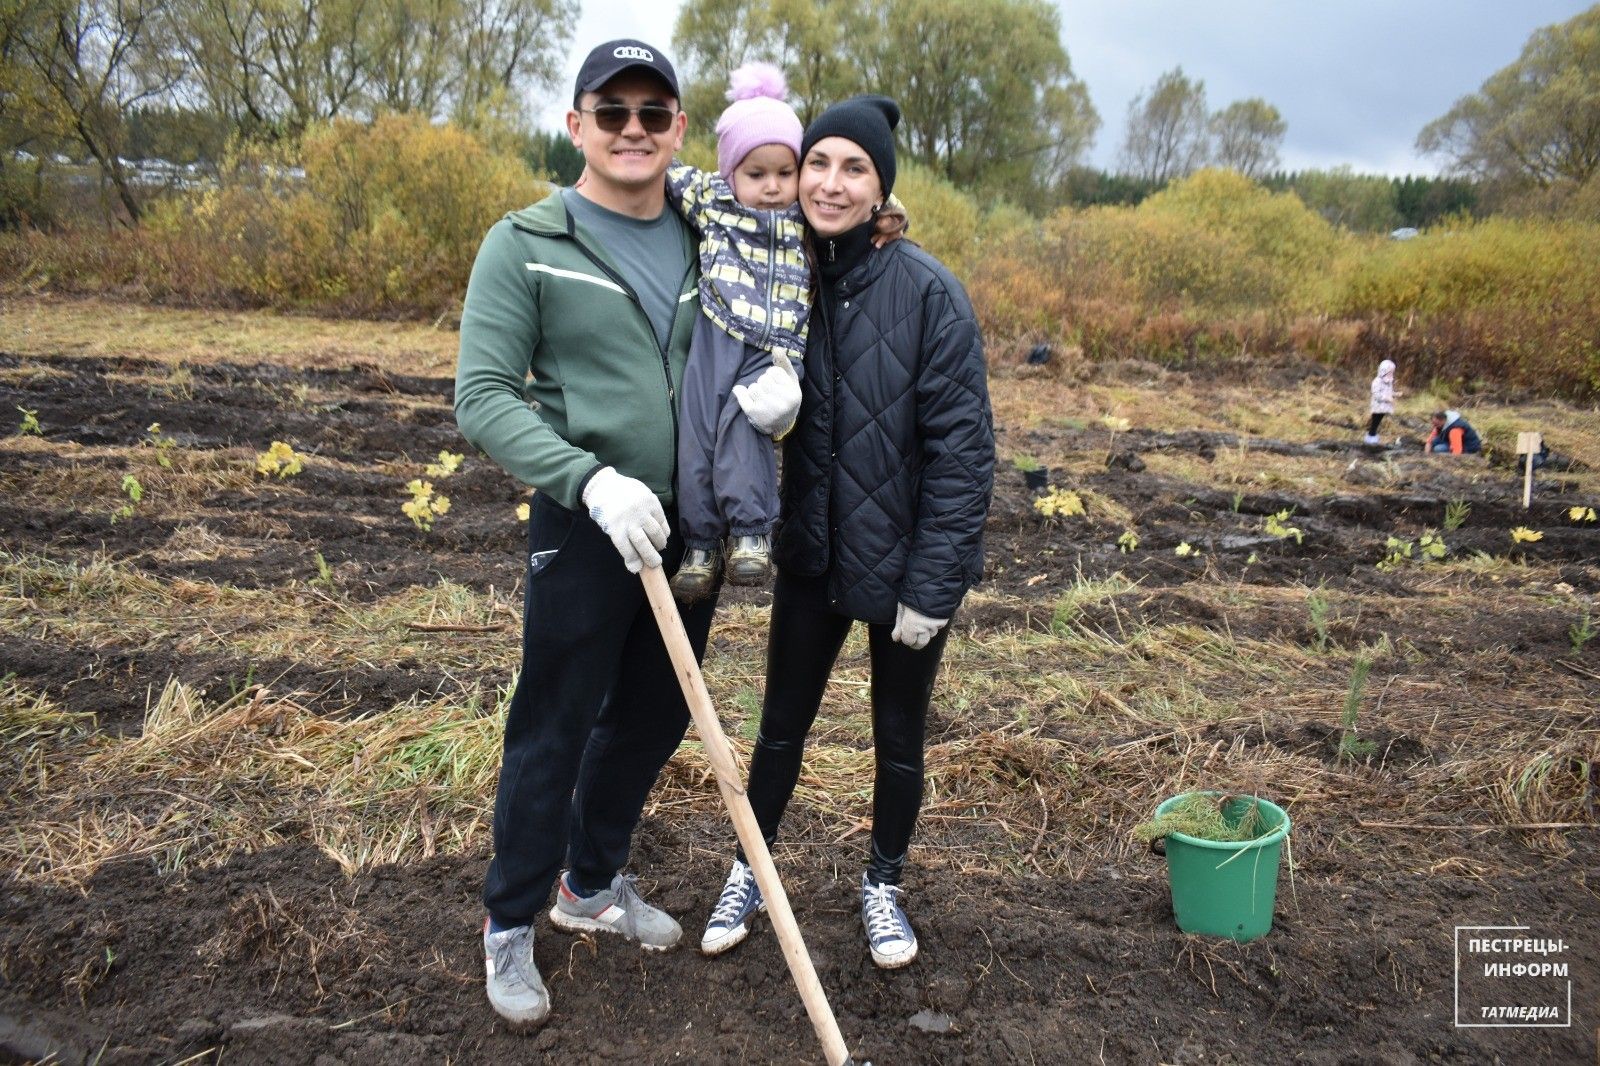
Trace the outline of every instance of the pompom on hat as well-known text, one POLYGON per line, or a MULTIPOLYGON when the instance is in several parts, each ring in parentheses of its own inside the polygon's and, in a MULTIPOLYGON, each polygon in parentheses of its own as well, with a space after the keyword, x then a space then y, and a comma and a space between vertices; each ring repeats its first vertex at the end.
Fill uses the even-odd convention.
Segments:
POLYGON ((879 95, 862 95, 847 99, 828 108, 811 123, 804 133, 801 156, 802 160, 816 143, 828 137, 839 136, 858 144, 875 164, 885 198, 892 192, 896 174, 896 162, 894 132, 902 117, 897 102, 888 97, 879 95))
POLYGON ((783 72, 773 64, 757 62, 744 65, 731 73, 728 98, 732 101, 716 123, 718 139, 718 171, 731 183, 733 172, 749 153, 767 144, 780 144, 790 148, 799 163, 802 125, 792 108, 785 102, 787 87, 783 72))

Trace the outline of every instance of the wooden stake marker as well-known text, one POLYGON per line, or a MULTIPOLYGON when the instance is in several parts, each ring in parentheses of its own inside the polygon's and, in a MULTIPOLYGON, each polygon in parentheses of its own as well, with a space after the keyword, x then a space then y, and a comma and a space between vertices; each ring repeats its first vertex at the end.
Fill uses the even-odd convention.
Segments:
POLYGON ((1524 472, 1523 505, 1525 510, 1531 509, 1531 501, 1533 466, 1533 458, 1542 450, 1542 435, 1537 432, 1519 432, 1517 442, 1517 455, 1527 457, 1523 460, 1524 472))

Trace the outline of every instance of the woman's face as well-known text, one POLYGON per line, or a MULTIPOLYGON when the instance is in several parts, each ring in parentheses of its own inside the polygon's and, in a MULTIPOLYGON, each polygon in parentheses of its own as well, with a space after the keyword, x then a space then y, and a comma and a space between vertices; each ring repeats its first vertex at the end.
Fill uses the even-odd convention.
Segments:
POLYGON ((813 233, 821 237, 836 236, 866 221, 883 199, 881 182, 872 160, 858 144, 843 137, 833 136, 818 141, 805 156, 799 179, 799 203, 813 233))

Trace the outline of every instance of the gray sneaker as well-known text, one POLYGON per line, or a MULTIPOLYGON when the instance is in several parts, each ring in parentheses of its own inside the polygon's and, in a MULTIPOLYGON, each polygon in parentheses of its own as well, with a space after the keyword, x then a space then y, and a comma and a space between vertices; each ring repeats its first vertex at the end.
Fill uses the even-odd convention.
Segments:
POLYGON ((532 927, 524 925, 497 932, 490 932, 490 922, 486 917, 483 936, 487 979, 487 995, 493 1009, 515 1029, 530 1029, 541 1025, 547 1018, 551 1010, 550 998, 534 962, 532 927))
POLYGON ((620 933, 627 939, 638 941, 645 950, 663 951, 675 946, 682 937, 682 928, 671 916, 645 902, 636 891, 636 877, 618 874, 607 889, 588 897, 580 897, 569 889, 567 874, 563 874, 558 883, 557 899, 550 913, 551 922, 557 927, 568 932, 600 931, 620 933))

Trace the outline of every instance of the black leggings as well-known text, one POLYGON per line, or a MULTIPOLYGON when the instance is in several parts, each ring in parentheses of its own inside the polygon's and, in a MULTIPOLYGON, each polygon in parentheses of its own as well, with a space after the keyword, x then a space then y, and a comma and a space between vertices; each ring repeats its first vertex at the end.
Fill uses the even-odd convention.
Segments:
MULTIPOLYGON (((829 676, 853 620, 825 609, 781 573, 775 585, 762 719, 749 774, 748 795, 763 835, 771 843, 798 779, 805 740, 817 715, 829 676)), ((879 884, 898 884, 922 799, 925 720, 949 627, 943 627, 924 649, 914 650, 891 640, 891 625, 868 624, 875 772, 869 879, 879 884)))
POLYGON ((1372 413, 1370 417, 1366 432, 1368 436, 1376 435, 1380 424, 1384 417, 1384 413, 1372 413))

